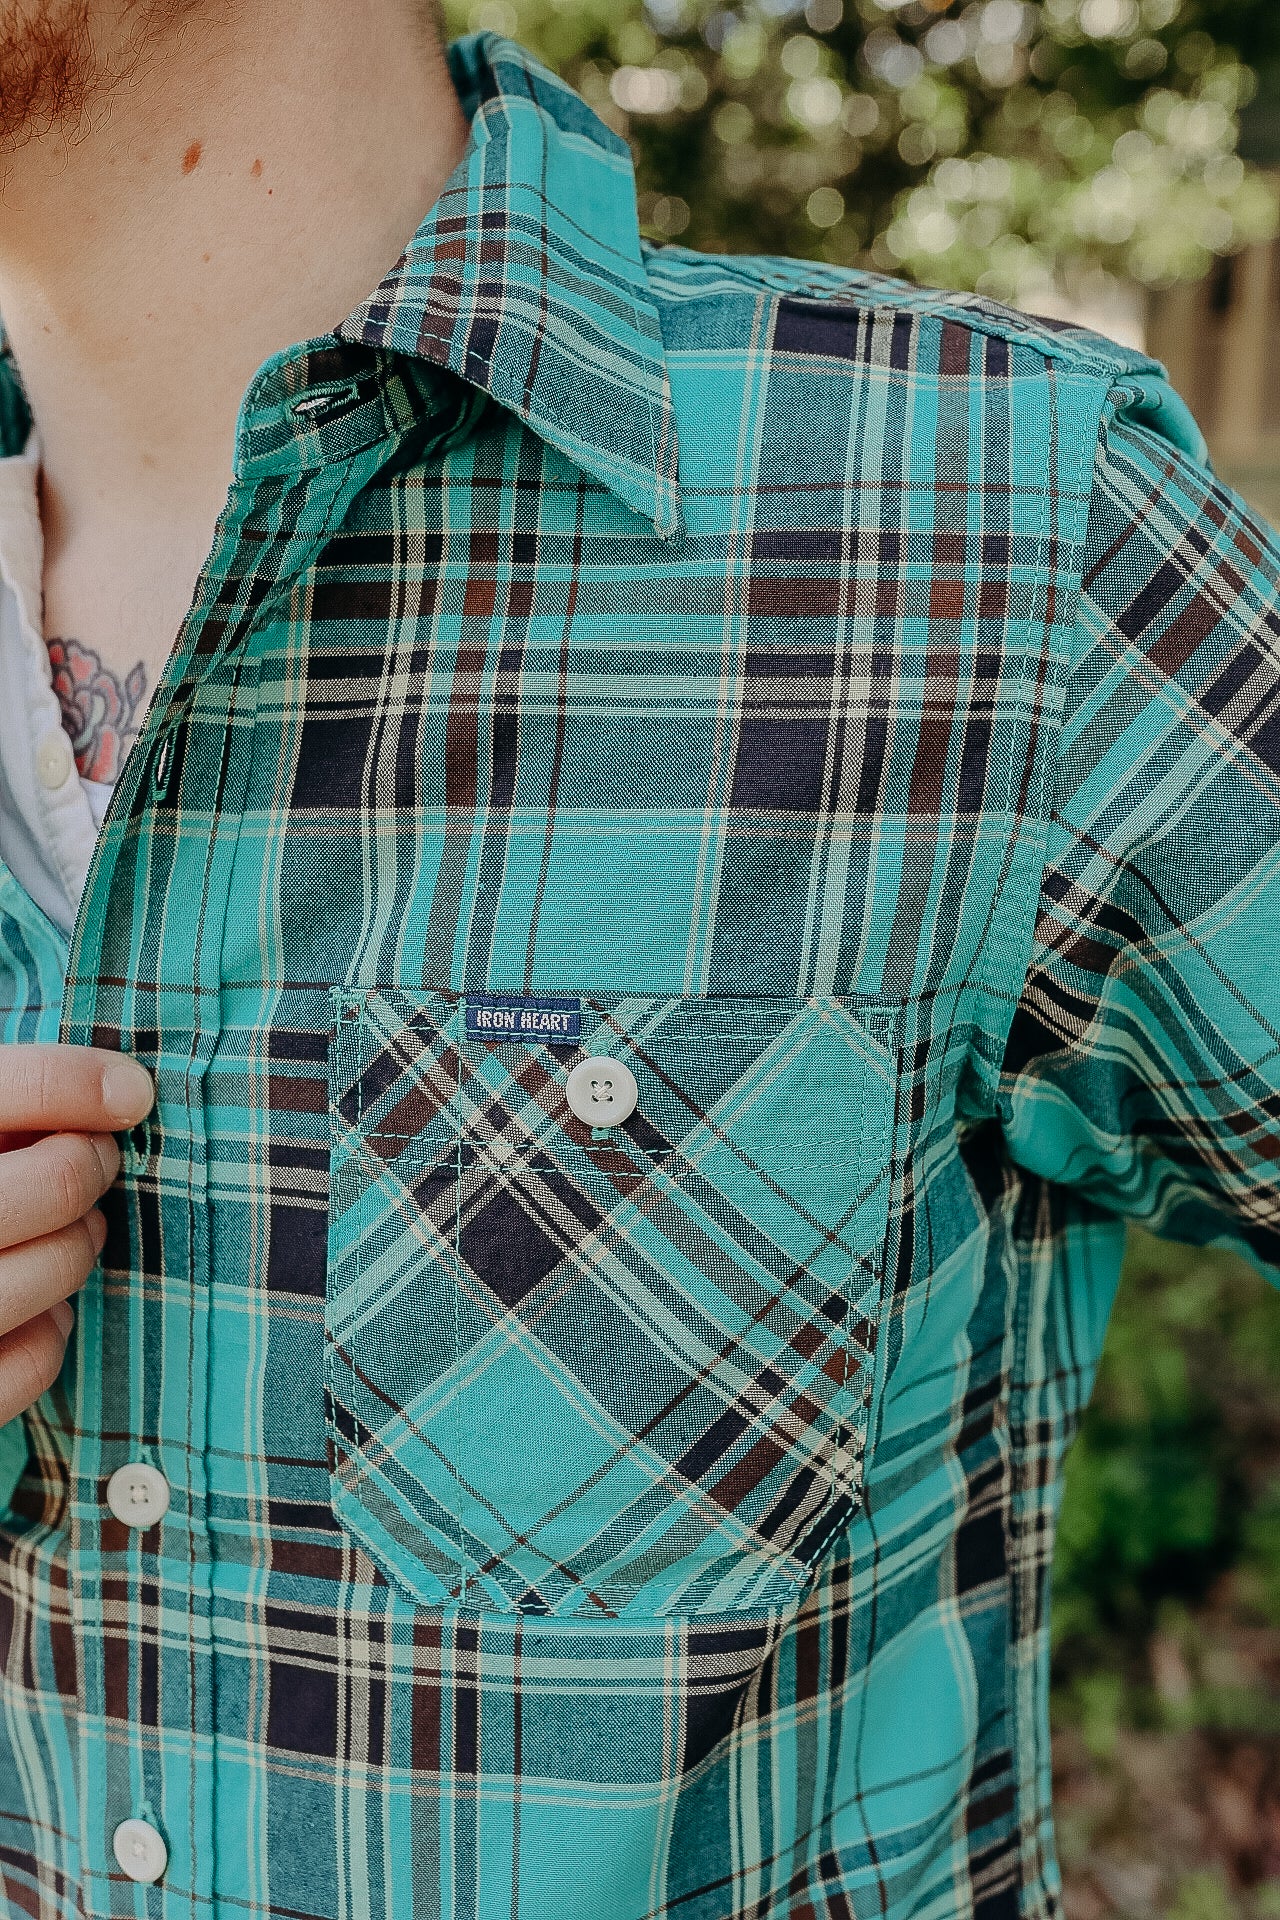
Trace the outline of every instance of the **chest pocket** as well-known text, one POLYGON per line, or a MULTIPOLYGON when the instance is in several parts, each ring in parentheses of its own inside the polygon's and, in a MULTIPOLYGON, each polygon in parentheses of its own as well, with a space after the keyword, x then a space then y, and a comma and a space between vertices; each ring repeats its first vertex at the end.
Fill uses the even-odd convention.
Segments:
POLYGON ((604 997, 582 1000, 580 1038, 550 1045, 470 1037, 460 997, 391 990, 337 994, 330 1061, 331 1183, 326 1309, 326 1393, 333 1505, 340 1521, 392 1578, 422 1602, 594 1618, 750 1610, 791 1602, 860 1497, 882 1291, 894 1093, 890 1013, 833 1001, 604 997), (634 1112, 609 1131, 575 1118, 565 1088, 576 1063, 603 1055, 627 1065, 639 1088, 634 1112))

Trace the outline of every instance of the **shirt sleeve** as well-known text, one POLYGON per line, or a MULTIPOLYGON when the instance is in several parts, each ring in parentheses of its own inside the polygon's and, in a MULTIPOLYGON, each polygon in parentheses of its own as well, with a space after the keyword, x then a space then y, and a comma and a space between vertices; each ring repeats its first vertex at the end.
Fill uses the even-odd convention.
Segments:
POLYGON ((1149 417, 1116 414, 1104 421, 1095 476, 1075 649, 1053 779, 1046 862, 1028 973, 1003 1062, 1000 1107, 1015 1162, 1171 1239, 1237 1249, 1280 1280, 1280 543, 1204 465, 1161 435, 1149 417))

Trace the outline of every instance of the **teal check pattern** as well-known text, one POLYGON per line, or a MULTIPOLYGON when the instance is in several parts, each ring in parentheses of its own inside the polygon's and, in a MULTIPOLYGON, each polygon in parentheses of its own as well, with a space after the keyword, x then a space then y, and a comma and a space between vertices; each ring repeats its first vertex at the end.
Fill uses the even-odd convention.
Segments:
MULTIPOLYGON (((70 943, 0 870, 2 1035, 124 1048, 156 1073, 157 1109, 131 1136, 63 1379, 0 1439, 0 1883, 5 1911, 50 1920, 1057 1920, 1046 1714, 1047 1586, 1062 1458, 1092 1384, 1129 1219, 1280 1268, 1275 877, 1280 851, 1280 554, 1209 467, 1197 430, 1154 363, 1080 331, 848 271, 642 245, 628 151, 577 97, 513 44, 483 35, 450 50, 473 135, 463 163, 386 281, 332 333, 268 361, 243 401, 233 487, 194 601, 108 812, 70 943), (612 1129, 582 1120, 567 1079, 588 1058, 635 1075, 635 1111, 612 1129), (162 1524, 129 1530, 105 1504, 108 1477, 131 1461, 159 1468, 172 1492, 162 1524), (129 1818, 163 1834, 169 1865, 151 1886, 120 1873, 111 1836, 129 1818), (495 1026, 493 1005, 558 1015, 495 1026)), ((18 448, 27 419, 12 363, 0 382, 0 446, 18 448)))

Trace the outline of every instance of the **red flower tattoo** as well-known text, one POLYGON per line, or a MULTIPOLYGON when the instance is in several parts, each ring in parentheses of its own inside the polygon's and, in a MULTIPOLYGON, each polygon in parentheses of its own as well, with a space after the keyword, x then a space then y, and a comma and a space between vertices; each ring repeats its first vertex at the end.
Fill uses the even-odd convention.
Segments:
POLYGON ((130 739, 140 731, 136 719, 146 693, 146 668, 141 660, 122 680, 103 664, 99 654, 75 640, 53 638, 47 644, 53 671, 53 687, 60 703, 62 723, 73 744, 78 771, 84 779, 112 784, 118 777, 130 739))

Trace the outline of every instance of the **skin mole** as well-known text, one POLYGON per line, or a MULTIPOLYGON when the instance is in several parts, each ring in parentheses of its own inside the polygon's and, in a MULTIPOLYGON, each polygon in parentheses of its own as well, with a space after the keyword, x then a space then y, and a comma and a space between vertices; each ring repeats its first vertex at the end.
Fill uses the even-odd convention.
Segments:
POLYGON ((182 171, 184 175, 189 175, 199 165, 202 154, 202 141, 196 140, 191 143, 184 154, 182 162, 182 171))

